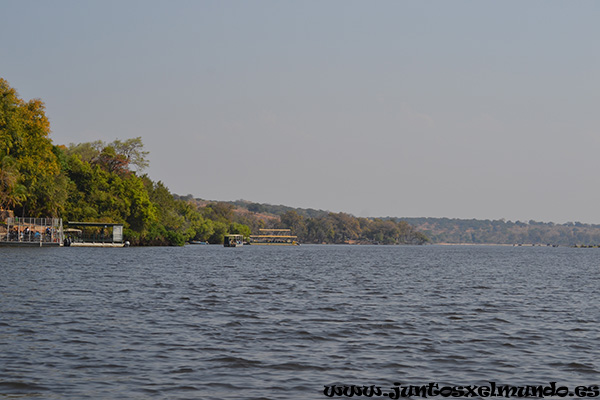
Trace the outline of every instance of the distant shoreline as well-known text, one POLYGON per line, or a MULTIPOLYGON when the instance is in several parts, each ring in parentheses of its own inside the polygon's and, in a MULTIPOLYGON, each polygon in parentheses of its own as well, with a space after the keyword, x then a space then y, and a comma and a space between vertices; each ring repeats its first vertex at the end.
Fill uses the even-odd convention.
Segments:
MULTIPOLYGON (((454 245, 459 246, 517 246, 512 244, 507 244, 487 243, 455 243, 442 242, 438 243, 432 243, 431 245, 452 246, 454 245)), ((527 246, 531 246, 533 245, 529 245, 527 246)))

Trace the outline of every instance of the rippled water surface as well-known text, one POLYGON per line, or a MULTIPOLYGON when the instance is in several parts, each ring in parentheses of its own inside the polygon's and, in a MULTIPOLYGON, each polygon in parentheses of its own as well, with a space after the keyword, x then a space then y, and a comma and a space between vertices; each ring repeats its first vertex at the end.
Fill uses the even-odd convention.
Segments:
POLYGON ((345 384, 390 386, 395 382, 417 385, 435 381, 441 384, 474 385, 492 381, 513 385, 542 384, 553 381, 570 386, 600 383, 600 249, 445 246, 324 246, 223 248, 219 246, 188 246, 181 248, 84 249, 80 248, 0 248, 0 398, 83 399, 324 399, 324 385, 345 384))

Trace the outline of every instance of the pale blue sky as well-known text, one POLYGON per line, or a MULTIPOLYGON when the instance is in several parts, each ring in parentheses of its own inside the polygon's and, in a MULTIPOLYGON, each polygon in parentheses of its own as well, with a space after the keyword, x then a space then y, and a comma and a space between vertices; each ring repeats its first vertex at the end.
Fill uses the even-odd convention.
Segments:
POLYGON ((174 192, 214 200, 246 200, 347 212, 362 216, 420 216, 600 223, 600 111, 600 45, 600 2, 594 1, 153 1, 18 1, 0 0, 0 74, 26 99, 38 97, 45 101, 55 144, 142 136, 150 157, 149 176, 162 181, 174 192))

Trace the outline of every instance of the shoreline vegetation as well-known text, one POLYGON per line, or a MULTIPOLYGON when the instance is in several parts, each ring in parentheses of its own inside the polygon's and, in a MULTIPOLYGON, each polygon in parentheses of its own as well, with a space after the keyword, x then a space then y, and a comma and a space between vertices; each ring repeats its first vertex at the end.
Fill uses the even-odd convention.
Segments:
POLYGON ((171 193, 164 183, 153 181, 144 171, 149 165, 141 137, 107 143, 100 141, 54 145, 50 137, 50 124, 45 112, 45 104, 39 99, 23 101, 5 79, 0 78, 0 210, 10 210, 17 216, 61 218, 65 221, 83 221, 124 224, 124 239, 135 245, 183 245, 188 242, 222 244, 225 234, 240 234, 247 237, 261 229, 291 229, 300 243, 321 244, 462 244, 496 244, 507 245, 530 244, 595 246, 600 242, 600 225, 588 225, 577 222, 560 225, 551 223, 467 220, 440 218, 361 218, 350 214, 257 203, 241 200, 231 202, 203 200, 188 194, 184 196, 171 193))
POLYGON ((101 141, 55 145, 50 138, 50 124, 45 112, 45 104, 39 99, 23 101, 5 79, 0 78, 0 209, 13 211, 15 215, 34 217, 58 217, 66 221, 87 221, 124 224, 124 239, 135 245, 182 245, 190 241, 222 243, 225 234, 241 234, 246 237, 262 228, 290 228, 302 243, 349 243, 420 244, 427 242, 427 238, 404 221, 358 218, 348 214, 323 212, 316 215, 305 215, 289 208, 282 212, 268 213, 248 209, 226 202, 200 200, 188 195, 183 197, 172 194, 163 182, 154 182, 144 171, 148 166, 147 153, 144 149, 141 137, 108 143, 101 141))
POLYGON ((520 221, 494 220, 461 219, 441 218, 392 218, 392 220, 401 220, 407 222, 417 230, 425 234, 432 243, 473 244, 517 245, 588 247, 598 246, 600 242, 600 225, 586 224, 579 222, 569 222, 562 224, 558 224, 550 222, 539 222, 532 220, 525 222, 520 221))

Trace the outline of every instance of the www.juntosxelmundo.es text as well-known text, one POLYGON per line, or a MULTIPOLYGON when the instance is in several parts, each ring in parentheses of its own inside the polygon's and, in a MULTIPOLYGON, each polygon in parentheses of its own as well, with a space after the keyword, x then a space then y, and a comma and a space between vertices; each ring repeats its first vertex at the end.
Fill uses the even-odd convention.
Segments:
POLYGON ((578 386, 571 388, 564 386, 557 386, 557 382, 551 382, 547 385, 529 385, 523 386, 499 385, 494 382, 489 382, 489 385, 473 385, 455 386, 441 385, 432 381, 426 385, 405 385, 395 382, 389 389, 373 385, 338 385, 324 386, 323 394, 328 397, 386 397, 390 399, 397 399, 411 397, 424 398, 440 396, 445 397, 477 397, 534 398, 557 397, 600 397, 600 385, 578 386))

